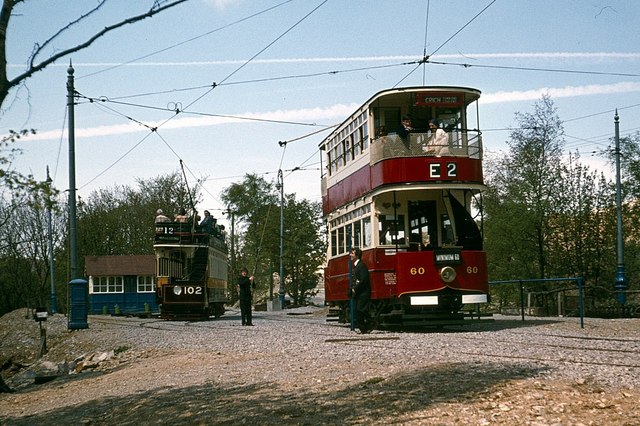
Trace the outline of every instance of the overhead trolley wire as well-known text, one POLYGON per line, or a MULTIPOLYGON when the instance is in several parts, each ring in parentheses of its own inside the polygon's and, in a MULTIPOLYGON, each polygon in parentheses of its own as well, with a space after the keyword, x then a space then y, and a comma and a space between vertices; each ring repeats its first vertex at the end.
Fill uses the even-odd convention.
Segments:
POLYGON ((197 90, 214 87, 260 83, 284 80, 317 77, 325 75, 335 75, 339 74, 390 68, 418 64, 422 64, 422 60, 416 60, 412 61, 366 67, 351 68, 339 70, 334 70, 311 73, 254 79, 248 80, 242 80, 230 82, 215 82, 210 84, 152 92, 115 97, 109 97, 103 96, 93 99, 98 99, 104 102, 115 102, 115 100, 149 96, 185 91, 197 90))
POLYGON ((446 40, 437 48, 430 54, 432 55, 436 54, 440 49, 441 49, 450 41, 469 25, 482 14, 498 0, 493 0, 472 18, 456 32, 446 40))
MULTIPOLYGON (((423 54, 423 58, 427 58, 427 50, 428 34, 429 14, 430 4, 430 0, 427 0, 427 4, 425 20, 425 32, 424 41, 423 54)), ((426 85, 426 66, 423 66, 423 85, 426 85)))
MULTIPOLYGON (((393 86, 395 88, 417 70, 419 66, 429 61, 429 57, 437 53, 441 49, 450 41, 482 14, 491 6, 498 0, 493 0, 479 12, 458 30, 446 40, 437 48, 432 52, 430 56, 424 55, 423 58, 416 67, 412 70, 393 86)), ((425 36, 425 52, 426 50, 426 34, 425 36)))
POLYGON ((183 45, 228 28, 256 17, 293 1, 295 0, 287 0, 268 8, 267 8, 248 16, 209 31, 202 34, 182 41, 172 45, 131 60, 88 74, 75 78, 78 79, 85 78, 109 71, 138 61, 172 49, 183 45))
POLYGON ((488 65, 464 63, 433 61, 429 59, 427 62, 432 64, 441 65, 449 65, 460 66, 466 68, 476 67, 477 68, 500 69, 527 71, 547 72, 560 73, 578 74, 595 75, 612 76, 635 77, 640 77, 640 74, 634 73, 607 72, 591 71, 575 70, 561 69, 545 68, 514 66, 488 65))
MULTIPOLYGON (((179 111, 175 111, 176 113, 155 127, 150 127, 150 132, 146 135, 130 149, 113 163, 84 185, 83 187, 96 180, 96 179, 114 166, 131 152, 144 141, 153 133, 158 133, 158 129, 163 126, 185 110, 193 105, 206 96, 218 86, 215 82, 207 91, 192 101, 183 109, 179 111)), ((285 35, 305 20, 322 6, 328 2, 328 0, 324 0, 302 18, 291 26, 279 36, 246 61, 223 79, 220 83, 223 83, 247 65, 253 60, 272 46, 285 35)), ((171 149, 174 154, 181 160, 182 160, 173 149, 171 149)), ((168 145, 165 139, 162 140, 168 145)))

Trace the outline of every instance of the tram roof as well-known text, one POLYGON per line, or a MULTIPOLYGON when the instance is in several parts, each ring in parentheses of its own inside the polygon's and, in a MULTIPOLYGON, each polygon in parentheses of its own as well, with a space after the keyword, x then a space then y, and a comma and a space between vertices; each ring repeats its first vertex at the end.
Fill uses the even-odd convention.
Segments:
POLYGON ((408 87, 394 88, 381 90, 374 95, 361 106, 363 106, 373 102, 376 99, 380 97, 396 93, 413 92, 467 92, 476 95, 470 102, 475 100, 481 96, 481 90, 469 87, 457 86, 410 86, 408 87))

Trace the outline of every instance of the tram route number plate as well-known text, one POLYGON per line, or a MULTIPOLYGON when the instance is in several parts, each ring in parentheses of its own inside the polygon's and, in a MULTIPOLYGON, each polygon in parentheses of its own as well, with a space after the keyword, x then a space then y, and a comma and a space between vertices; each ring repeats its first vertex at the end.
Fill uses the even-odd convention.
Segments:
POLYGON ((443 178, 457 178, 457 163, 453 162, 449 162, 444 165, 440 163, 433 163, 429 164, 429 177, 434 179, 443 178))

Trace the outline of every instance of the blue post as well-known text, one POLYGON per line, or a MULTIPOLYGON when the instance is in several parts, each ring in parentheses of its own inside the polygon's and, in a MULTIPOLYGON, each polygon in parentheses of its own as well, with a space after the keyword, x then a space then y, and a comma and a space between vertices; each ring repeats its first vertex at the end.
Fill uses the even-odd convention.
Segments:
POLYGON ((577 278, 579 293, 579 312, 580 318, 581 328, 584 328, 584 322, 583 301, 583 280, 582 276, 581 276, 577 278))
POLYGON ((524 297, 524 288, 522 280, 519 281, 520 289, 520 301, 521 313, 521 317, 522 321, 525 321, 525 316, 524 297))
POLYGON ((619 118, 617 108, 614 119, 615 125, 615 145, 616 167, 616 196, 617 218, 617 261, 615 285, 614 286, 616 295, 616 299, 620 305, 624 305, 626 301, 626 294, 627 284, 625 276, 623 228, 622 223, 622 209, 621 205, 622 201, 621 188, 620 155, 619 132, 619 118))
POLYGON ((68 329, 72 330, 79 329, 84 329, 88 328, 87 318, 88 306, 88 282, 83 279, 75 279, 69 282, 69 306, 68 329))

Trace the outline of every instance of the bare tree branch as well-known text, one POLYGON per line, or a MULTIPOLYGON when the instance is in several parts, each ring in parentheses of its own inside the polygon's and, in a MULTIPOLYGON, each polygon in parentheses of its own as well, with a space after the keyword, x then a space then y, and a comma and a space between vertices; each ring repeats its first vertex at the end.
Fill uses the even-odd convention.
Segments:
POLYGON ((50 43, 58 37, 67 30, 78 23, 91 15, 97 11, 105 4, 107 0, 101 0, 99 4, 94 8, 88 12, 59 30, 59 31, 47 40, 40 46, 37 42, 35 48, 29 60, 29 64, 30 68, 33 68, 35 59, 40 52, 50 43))
POLYGON ((85 18, 99 8, 102 3, 94 9, 62 29, 55 35, 35 50, 31 57, 29 69, 10 80, 7 79, 6 44, 7 29, 13 8, 17 4, 23 0, 3 0, 3 5, 0 11, 0 107, 4 102, 10 89, 18 85, 25 80, 31 77, 35 73, 44 69, 59 59, 86 48, 108 33, 126 25, 135 23, 142 20, 146 19, 189 0, 155 1, 152 7, 145 13, 131 17, 112 25, 106 27, 85 41, 75 46, 65 49, 54 54, 48 58, 36 64, 33 63, 34 59, 44 46, 79 21, 85 18))

